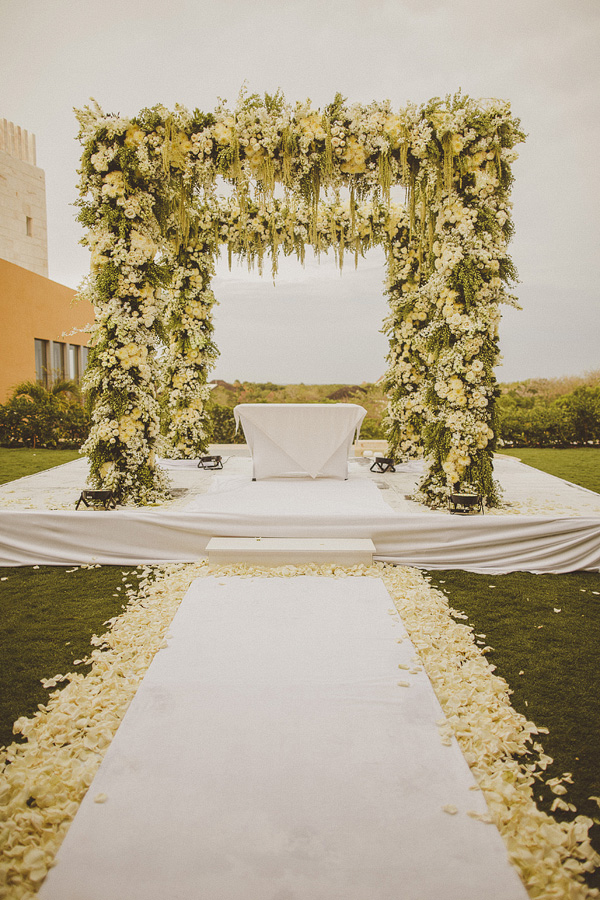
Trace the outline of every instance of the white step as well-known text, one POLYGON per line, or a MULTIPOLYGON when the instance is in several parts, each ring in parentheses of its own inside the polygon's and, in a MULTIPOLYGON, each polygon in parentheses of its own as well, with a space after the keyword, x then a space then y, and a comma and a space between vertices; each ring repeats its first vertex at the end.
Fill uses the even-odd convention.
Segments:
POLYGON ((367 565, 372 564, 375 547, 371 539, 335 539, 293 538, 213 537, 208 543, 207 548, 209 563, 218 565, 227 564, 250 564, 272 566, 314 563, 335 563, 339 565, 349 566, 362 564, 367 565))

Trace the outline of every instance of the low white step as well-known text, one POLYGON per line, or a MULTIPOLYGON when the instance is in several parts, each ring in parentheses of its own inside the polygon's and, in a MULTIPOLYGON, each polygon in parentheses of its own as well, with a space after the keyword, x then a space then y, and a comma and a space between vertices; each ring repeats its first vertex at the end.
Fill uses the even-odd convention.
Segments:
POLYGON ((209 564, 251 564, 269 566, 276 566, 289 564, 330 563, 347 566, 363 564, 368 565, 372 564, 375 547, 371 539, 336 539, 288 538, 212 537, 207 546, 209 564))

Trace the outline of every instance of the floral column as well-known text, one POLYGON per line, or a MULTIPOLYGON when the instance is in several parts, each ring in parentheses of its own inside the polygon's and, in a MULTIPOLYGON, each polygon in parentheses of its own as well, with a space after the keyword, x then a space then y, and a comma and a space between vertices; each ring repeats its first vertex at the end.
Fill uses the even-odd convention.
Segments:
POLYGON ((493 100, 486 109, 474 108, 464 100, 454 111, 431 117, 445 162, 443 190, 438 176, 431 212, 434 223, 432 248, 433 264, 428 286, 433 302, 430 322, 426 330, 430 386, 427 394, 429 413, 423 436, 429 467, 417 496, 431 506, 445 505, 449 489, 457 484, 477 490, 491 507, 500 503, 492 465, 497 429, 495 403, 498 390, 494 369, 499 357, 498 333, 501 303, 517 304, 505 288, 517 276, 506 249, 512 230, 508 192, 512 179, 509 163, 517 156, 511 147, 523 137, 512 118, 508 104, 493 100))
POLYGON ((215 241, 213 229, 207 229, 195 241, 178 252, 166 315, 168 334, 168 350, 164 369, 167 417, 165 429, 165 455, 172 458, 196 458, 206 451, 210 433, 210 419, 206 407, 212 387, 207 384, 207 377, 219 352, 213 342, 212 308, 216 300, 209 286, 214 270, 215 241))
POLYGON ((389 399, 385 423, 390 453, 396 458, 417 458, 423 455, 422 429, 426 408, 425 390, 427 369, 419 347, 418 337, 429 318, 429 296, 421 289, 418 244, 409 238, 408 213, 404 209, 392 211, 388 228, 390 240, 387 249, 387 293, 389 300, 390 314, 383 325, 389 339, 390 349, 387 359, 390 364, 384 380, 389 399))
POLYGON ((129 122, 86 109, 80 116, 82 139, 85 143, 81 174, 80 220, 90 229, 84 241, 92 250, 91 275, 83 292, 95 307, 96 316, 92 331, 92 346, 84 381, 92 406, 92 429, 81 451, 88 455, 90 466, 89 482, 96 488, 113 490, 118 500, 142 504, 157 502, 165 497, 167 484, 164 474, 156 467, 155 446, 159 433, 160 419, 157 395, 158 372, 156 350, 161 328, 161 311, 157 293, 165 275, 164 267, 156 260, 161 233, 152 212, 154 200, 148 190, 148 179, 140 176, 140 162, 145 160, 149 171, 152 148, 145 133, 129 122))

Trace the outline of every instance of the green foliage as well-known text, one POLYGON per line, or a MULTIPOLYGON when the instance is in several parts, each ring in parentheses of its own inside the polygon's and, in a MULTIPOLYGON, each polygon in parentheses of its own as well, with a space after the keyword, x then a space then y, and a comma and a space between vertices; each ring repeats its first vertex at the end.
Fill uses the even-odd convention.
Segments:
POLYGON ((434 452, 438 461, 442 462, 447 456, 451 446, 451 434, 444 422, 439 421, 426 424, 424 429, 425 441, 434 448, 434 452))
POLYGON ((456 343, 456 339, 453 335, 447 323, 436 323, 436 327, 431 329, 431 332, 426 342, 426 348, 428 352, 433 352, 436 360, 441 350, 446 349, 454 343, 456 343))
POLYGON ((588 385, 580 385, 573 390, 558 396, 550 389, 543 390, 528 382, 509 386, 499 398, 498 405, 501 438, 504 446, 525 447, 562 447, 600 442, 600 386, 593 382, 588 385))
POLYGON ((271 95, 265 92, 264 99, 264 104, 267 110, 271 113, 279 113, 283 110, 285 103, 285 98, 281 89, 278 89, 275 94, 271 95))
POLYGON ((345 110, 346 98, 339 92, 337 92, 332 103, 325 108, 325 115, 330 121, 343 120, 346 115, 345 110))
POLYGON ((86 439, 89 432, 90 424, 90 416, 86 409, 79 403, 72 403, 68 404, 63 408, 59 431, 59 444, 76 447, 80 447, 86 439))
POLYGON ((101 268, 96 276, 95 281, 95 287, 99 297, 106 301, 110 300, 113 295, 115 295, 118 289, 119 277, 118 269, 113 263, 108 263, 101 268))
POLYGON ((129 147, 120 146, 115 157, 119 164, 118 168, 122 171, 127 180, 128 175, 130 179, 137 168, 137 157, 135 151, 129 147))
POLYGON ((368 417, 365 417, 361 426, 360 433, 360 438, 364 440, 384 440, 386 437, 382 423, 376 419, 368 417))
POLYGON ((454 269, 450 281, 451 287, 462 295, 465 305, 467 311, 471 308, 484 281, 483 277, 475 260, 468 258, 459 262, 454 269))
POLYGON ((241 428, 236 434, 236 429, 234 416, 232 408, 215 403, 211 404, 210 413, 212 424, 212 442, 219 444, 241 444, 245 443, 245 438, 241 428))
POLYGON ((494 234, 500 227, 495 213, 491 208, 483 207, 477 210, 477 224, 478 230, 490 232, 490 234, 494 234))
POLYGON ((499 402, 499 416, 501 432, 501 440, 504 445, 517 447, 534 446, 546 447, 563 446, 569 443, 569 432, 568 425, 561 410, 554 404, 546 404, 541 402, 531 406, 524 407, 514 403, 502 396, 499 402))
POLYGON ((205 113, 196 108, 193 113, 190 130, 192 133, 212 126, 217 122, 213 113, 205 113))
POLYGON ((164 123, 164 107, 157 105, 150 108, 143 108, 136 117, 132 119, 132 123, 137 124, 146 132, 151 132, 164 123))
POLYGON ((479 450, 474 456, 463 477, 463 483, 475 485, 478 489, 479 493, 483 496, 488 507, 494 507, 498 506, 500 501, 497 484, 494 480, 493 475, 493 465, 492 461, 493 453, 493 446, 489 445, 483 450, 479 450))
POLYGON ((90 204, 80 201, 81 210, 76 219, 86 228, 90 229, 95 225, 96 219, 96 208, 95 204, 90 204))
POLYGON ((13 396, 0 409, 0 443, 8 445, 22 444, 30 446, 56 446, 58 442, 57 418, 59 413, 57 401, 52 396, 41 402, 22 396, 13 396))
POLYGON ((499 276, 508 284, 514 284, 518 282, 518 271, 514 263, 511 258, 507 257, 500 260, 499 276))
POLYGON ((575 442, 579 444, 600 441, 600 387, 582 386, 557 402, 565 411, 572 433, 575 442))
POLYGON ((88 434, 90 421, 88 413, 83 408, 78 387, 73 381, 56 383, 50 390, 36 382, 23 382, 14 389, 13 394, 6 403, 0 406, 0 444, 12 446, 19 445, 37 447, 80 446, 88 434))

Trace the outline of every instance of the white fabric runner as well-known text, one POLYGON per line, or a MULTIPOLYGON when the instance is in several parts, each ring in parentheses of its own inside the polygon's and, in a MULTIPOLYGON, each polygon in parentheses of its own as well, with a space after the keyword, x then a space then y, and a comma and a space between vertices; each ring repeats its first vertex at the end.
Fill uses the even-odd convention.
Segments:
POLYGON ((199 578, 187 594, 171 626, 169 646, 156 655, 58 853, 58 861, 40 892, 41 900, 361 900, 526 900, 526 894, 496 829, 468 816, 467 811, 486 812, 486 804, 456 743, 443 747, 435 723, 443 715, 425 673, 398 669, 412 664, 414 650, 397 616, 387 614, 392 602, 381 580, 369 578, 217 578, 199 578), (445 804, 457 806, 457 816, 442 811, 445 804), (93 802, 100 793, 108 795, 105 803, 93 802))
POLYGON ((366 409, 355 404, 240 404, 233 409, 237 426, 241 424, 253 458, 255 479, 263 478, 292 473, 307 473, 313 478, 323 475, 341 478, 347 477, 347 462, 353 440, 366 414, 366 409))

